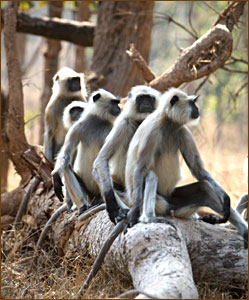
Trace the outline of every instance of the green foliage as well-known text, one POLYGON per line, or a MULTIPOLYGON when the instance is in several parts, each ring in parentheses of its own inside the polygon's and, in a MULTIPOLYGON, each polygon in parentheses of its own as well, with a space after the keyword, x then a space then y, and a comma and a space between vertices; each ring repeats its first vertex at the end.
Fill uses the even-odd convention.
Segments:
POLYGON ((34 7, 34 3, 31 1, 21 1, 19 7, 19 8, 21 11, 25 11, 33 7, 34 7))

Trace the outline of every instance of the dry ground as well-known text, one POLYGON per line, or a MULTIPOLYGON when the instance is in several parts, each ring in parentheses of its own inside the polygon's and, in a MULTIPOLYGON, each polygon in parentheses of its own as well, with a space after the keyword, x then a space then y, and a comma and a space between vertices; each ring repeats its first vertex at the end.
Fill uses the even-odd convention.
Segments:
MULTIPOLYGON (((52 245, 47 245, 46 251, 40 256, 37 262, 36 268, 30 268, 30 258, 34 254, 33 243, 38 237, 38 231, 34 231, 28 224, 24 224, 23 228, 17 232, 12 229, 2 232, 2 247, 1 292, 2 298, 9 299, 17 298, 20 299, 42 298, 49 299, 68 299, 74 296, 85 279, 93 262, 92 258, 86 257, 83 258, 78 256, 72 259, 62 258, 58 257, 52 245)), ((227 127, 224 131, 224 137, 222 147, 214 147, 212 139, 215 128, 214 123, 210 119, 200 125, 200 129, 195 134, 206 167, 231 196, 232 204, 234 206, 240 195, 247 191, 247 185, 244 178, 243 171, 243 161, 247 154, 247 149, 246 142, 243 147, 236 137, 236 131, 232 128, 227 127), (208 131, 204 129, 209 127, 208 131)), ((123 292, 132 289, 132 282, 130 278, 113 270, 107 270, 103 267, 95 279, 91 287, 86 294, 86 298, 91 299, 116 297, 123 292)), ((224 289, 221 285, 211 287, 206 284, 202 284, 199 288, 200 297, 204 299, 247 299, 248 294, 245 288, 231 287, 229 291, 224 289)), ((13 175, 13 168, 10 173, 9 183, 9 190, 18 185, 18 177, 13 175)), ((183 165, 184 175, 185 179, 181 181, 181 184, 193 180, 190 174, 183 165)))

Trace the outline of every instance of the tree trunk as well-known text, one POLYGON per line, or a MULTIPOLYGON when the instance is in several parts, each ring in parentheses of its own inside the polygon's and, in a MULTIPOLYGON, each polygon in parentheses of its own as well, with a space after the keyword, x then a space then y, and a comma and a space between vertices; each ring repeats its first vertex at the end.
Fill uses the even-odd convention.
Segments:
MULTIPOLYGON (((44 122, 44 112, 48 102, 51 96, 53 81, 53 77, 58 69, 58 59, 59 53, 61 49, 61 42, 57 40, 47 39, 46 48, 44 55, 44 83, 43 92, 40 99, 41 103, 40 127, 39 138, 39 144, 43 144, 44 122)), ((63 5, 62 1, 52 1, 48 3, 49 11, 49 15, 52 19, 54 17, 61 18, 62 13, 63 5)))
MULTIPOLYGON (((7 192, 8 180, 8 174, 9 160, 8 153, 5 151, 7 150, 2 149, 1 154, 1 193, 3 193, 7 192)), ((5 131, 6 117, 8 113, 8 97, 2 90, 1 92, 1 140, 2 144, 6 143, 6 133, 5 131)))
POLYGON ((119 96, 126 96, 130 88, 135 85, 145 83, 136 68, 127 55, 126 51, 131 43, 134 43, 136 47, 142 55, 145 60, 148 61, 151 39, 151 34, 153 22, 153 14, 154 2, 150 1, 146 2, 142 1, 135 2, 125 1, 103 1, 99 7, 98 20, 94 42, 94 51, 92 64, 90 68, 93 72, 92 76, 89 81, 92 90, 102 87, 119 96))
MULTIPOLYGON (((86 67, 85 56, 85 48, 81 46, 76 46, 75 53, 75 65, 74 70, 77 72, 84 72, 86 67)), ((81 22, 84 21, 88 21, 90 15, 89 6, 88 8, 89 3, 86 1, 78 1, 78 2, 77 21, 81 22)))
MULTIPOLYGON (((120 234, 111 247, 105 259, 105 266, 109 268, 115 268, 121 273, 130 274, 135 288, 164 299, 198 298, 198 293, 195 284, 203 282, 221 284, 227 288, 245 285, 247 281, 247 252, 244 248, 243 240, 236 231, 219 226, 215 226, 195 220, 182 220, 175 218, 168 218, 175 225, 176 229, 170 225, 157 223, 145 224, 140 223, 128 230, 127 234, 120 234)), ((79 221, 75 212, 71 214, 64 213, 56 220, 49 233, 49 245, 53 244, 58 247, 59 255, 72 259, 75 256, 79 255, 83 257, 88 254, 93 257, 97 256, 104 242, 114 228, 107 215, 106 211, 102 211, 83 221, 79 221)), ((28 212, 36 221, 38 227, 42 227, 54 210, 60 206, 59 201, 51 193, 49 198, 37 192, 36 196, 32 198, 28 212)), ((145 298, 142 294, 138 298, 145 298)))
POLYGON ((12 161, 18 174, 22 177, 22 182, 26 181, 30 175, 30 171, 23 159, 20 159, 25 151, 30 147, 27 142, 24 131, 24 116, 23 95, 21 77, 21 68, 18 57, 16 38, 16 16, 19 3, 17 2, 8 2, 5 8, 4 21, 5 25, 4 30, 4 42, 8 74, 9 96, 9 101, 6 126, 5 128, 6 138, 3 145, 3 149, 12 161))

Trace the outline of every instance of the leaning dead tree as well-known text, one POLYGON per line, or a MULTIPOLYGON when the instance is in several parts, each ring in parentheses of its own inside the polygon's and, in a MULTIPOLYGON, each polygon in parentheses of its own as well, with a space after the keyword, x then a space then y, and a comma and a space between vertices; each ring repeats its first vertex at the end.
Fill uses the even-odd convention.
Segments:
POLYGON ((127 53, 137 66, 137 67, 145 81, 152 87, 161 91, 164 91, 171 87, 178 87, 183 83, 192 81, 208 75, 214 72, 219 68, 222 67, 231 55, 233 43, 232 32, 234 25, 238 22, 240 17, 243 13, 245 2, 238 2, 234 1, 222 12, 212 28, 205 34, 197 40, 189 47, 183 50, 175 63, 171 67, 158 77, 156 77, 147 65, 142 56, 135 48, 133 44, 127 52, 127 53))

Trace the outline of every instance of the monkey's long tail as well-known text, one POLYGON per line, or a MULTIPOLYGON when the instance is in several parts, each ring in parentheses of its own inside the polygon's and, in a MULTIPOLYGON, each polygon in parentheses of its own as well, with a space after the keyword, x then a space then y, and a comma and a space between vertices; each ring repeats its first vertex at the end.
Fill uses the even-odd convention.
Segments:
POLYGON ((99 270, 101 266, 108 251, 115 240, 120 233, 124 230, 124 226, 128 223, 136 208, 135 206, 133 209, 132 207, 126 217, 117 224, 112 231, 104 243, 94 263, 86 281, 84 283, 80 289, 78 293, 77 298, 81 298, 86 290, 87 290, 92 280, 99 270))
POLYGON ((60 214, 67 210, 67 204, 65 203, 56 210, 52 215, 46 224, 40 236, 36 245, 36 252, 41 246, 42 248, 43 243, 52 224, 53 223, 56 221, 60 214))

